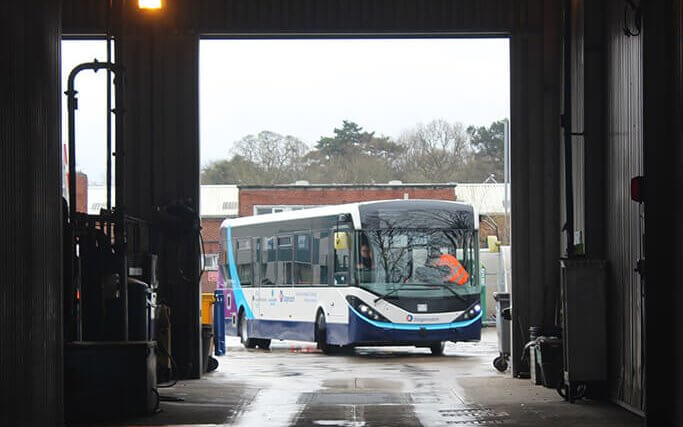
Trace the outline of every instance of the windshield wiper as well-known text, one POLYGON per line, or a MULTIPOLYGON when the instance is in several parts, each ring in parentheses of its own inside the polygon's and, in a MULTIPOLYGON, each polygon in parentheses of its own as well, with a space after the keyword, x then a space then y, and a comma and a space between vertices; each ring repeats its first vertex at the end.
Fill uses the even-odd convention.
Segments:
POLYGON ((403 289, 406 285, 405 282, 404 284, 400 284, 402 285, 398 287, 385 294, 378 297, 374 300, 374 303, 376 303, 381 300, 385 299, 389 296, 403 289))
POLYGON ((461 295, 456 292, 451 285, 436 283, 428 283, 430 284, 424 283, 416 283, 412 285, 425 286, 437 286, 448 290, 449 291, 461 301, 464 303, 469 304, 470 302, 461 295))
MULTIPOLYGON (((450 285, 434 283, 435 284, 427 283, 406 283, 381 296, 377 297, 374 301, 374 304, 381 300, 385 299, 391 295, 394 294, 400 290, 403 290, 406 285, 426 287, 437 286, 448 290, 457 298, 462 302, 466 304, 471 303, 461 295, 456 292, 450 285)), ((410 290, 410 288, 407 289, 410 290)))

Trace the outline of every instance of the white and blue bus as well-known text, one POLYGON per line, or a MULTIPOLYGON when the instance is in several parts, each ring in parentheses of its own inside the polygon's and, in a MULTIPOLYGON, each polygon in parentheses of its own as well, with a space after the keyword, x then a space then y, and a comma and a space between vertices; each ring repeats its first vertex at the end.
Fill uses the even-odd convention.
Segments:
POLYGON ((406 345, 430 348, 433 354, 442 354, 445 341, 479 341, 481 330, 478 218, 470 204, 435 200, 389 200, 340 205, 224 220, 221 229, 224 261, 219 271, 219 287, 225 290, 226 334, 238 336, 247 348, 268 348, 272 339, 287 339, 316 342, 319 348, 327 353, 356 346, 406 345))

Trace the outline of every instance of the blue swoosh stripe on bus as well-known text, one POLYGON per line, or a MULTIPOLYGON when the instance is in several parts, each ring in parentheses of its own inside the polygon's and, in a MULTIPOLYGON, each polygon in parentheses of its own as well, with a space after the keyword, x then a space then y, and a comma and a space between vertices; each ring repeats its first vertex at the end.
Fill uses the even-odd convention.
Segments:
POLYGON ((232 284, 232 289, 235 297, 236 307, 243 306, 245 314, 247 319, 253 319, 254 317, 253 313, 247 302, 243 291, 240 282, 237 272, 233 254, 231 238, 231 227, 227 226, 227 241, 226 243, 228 256, 228 260, 232 284))
POLYGON ((461 328, 469 326, 479 320, 482 316, 481 311, 475 318, 468 320, 442 324, 408 324, 384 322, 375 321, 364 316, 353 307, 351 305, 347 304, 352 311, 359 317, 374 326, 382 328, 402 330, 415 330, 415 331, 423 329, 428 330, 439 330, 455 328, 461 328))

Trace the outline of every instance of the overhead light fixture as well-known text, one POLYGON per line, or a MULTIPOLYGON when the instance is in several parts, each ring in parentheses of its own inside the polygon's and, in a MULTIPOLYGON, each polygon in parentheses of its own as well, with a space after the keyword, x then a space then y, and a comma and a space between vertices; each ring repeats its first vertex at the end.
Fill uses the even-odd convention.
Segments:
POLYGON ((139 9, 161 9, 162 7, 162 0, 138 0, 138 5, 139 9))

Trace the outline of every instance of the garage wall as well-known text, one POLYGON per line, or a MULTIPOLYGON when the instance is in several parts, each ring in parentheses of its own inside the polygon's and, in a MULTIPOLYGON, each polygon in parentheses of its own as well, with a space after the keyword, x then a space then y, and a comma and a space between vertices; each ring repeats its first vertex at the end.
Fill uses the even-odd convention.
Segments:
POLYGON ((59 425, 63 424, 62 287, 62 265, 60 83, 60 38, 61 1, 21 2, 0 2, 0 133, 0 425, 59 425))
POLYGON ((606 6, 605 34, 606 38, 606 71, 607 75, 606 94, 606 216, 610 219, 606 223, 606 254, 608 262, 609 328, 609 371, 612 398, 638 409, 644 409, 643 388, 643 336, 642 283, 639 275, 634 271, 641 249, 640 205, 630 200, 630 179, 643 173, 643 107, 642 38, 637 36, 629 37, 624 34, 624 1, 610 0, 606 6))
POLYGON ((646 300, 647 321, 646 326, 647 347, 645 391, 647 398, 648 425, 683 425, 683 369, 677 361, 683 354, 683 325, 680 318, 680 307, 683 296, 683 244, 683 225, 680 220, 683 204, 683 199, 679 196, 683 187, 683 107, 683 2, 679 0, 653 0, 643 3, 643 102, 644 168, 648 191, 645 208, 646 300))
POLYGON ((201 346, 199 300, 200 289, 199 274, 199 231, 180 233, 177 227, 159 225, 158 209, 168 205, 182 203, 199 216, 199 36, 191 14, 183 16, 183 11, 169 1, 165 3, 170 9, 161 14, 140 14, 134 3, 122 10, 123 22, 121 42, 116 44, 116 56, 121 58, 126 70, 125 156, 126 168, 126 207, 128 214, 156 223, 151 244, 151 251, 159 255, 159 300, 171 307, 171 348, 181 378, 199 378, 201 374, 200 351, 201 346))
POLYGON ((513 35, 511 39, 511 151, 512 213, 512 246, 513 374, 519 374, 523 347, 529 338, 529 326, 552 327, 559 293, 560 221, 560 130, 559 126, 561 77, 561 3, 557 1, 519 1, 515 10, 513 35))
MULTIPOLYGON (((588 257, 608 260, 608 280, 607 284, 608 304, 606 311, 608 326, 608 373, 610 398, 636 411, 641 411, 645 408, 644 392, 643 288, 640 277, 634 270, 641 251, 640 206, 630 200, 630 177, 643 174, 643 105, 642 38, 638 36, 629 37, 624 34, 625 18, 623 0, 576 0, 571 2, 572 34, 572 131, 579 134, 572 137, 575 210, 575 231, 582 232, 585 252, 588 257)), ((635 18, 635 13, 625 15, 635 18)))
MULTIPOLYGON (((164 149, 164 170, 148 175, 143 171, 132 171, 130 203, 142 212, 150 211, 149 201, 192 196, 189 187, 198 187, 198 161, 194 154, 198 144, 196 106, 195 39, 199 36, 297 36, 385 34, 441 35, 445 33, 463 35, 511 35, 512 112, 511 129, 512 159, 511 178, 513 182, 512 211, 530 213, 513 217, 513 283, 517 284, 512 300, 515 318, 513 362, 519 362, 530 325, 553 325, 558 288, 560 245, 559 146, 560 62, 560 0, 293 0, 178 0, 166 3, 163 37, 170 39, 158 43, 152 56, 145 53, 148 34, 137 40, 123 56, 130 73, 131 85, 140 85, 139 106, 128 117, 148 117, 156 123, 152 126, 127 125, 126 137, 137 146, 130 151, 143 154, 138 162, 142 168, 162 168, 162 163, 151 165, 148 153, 155 146, 157 151, 164 149), (150 57, 155 65, 160 57, 167 66, 159 76, 163 86, 148 86, 150 57), (145 98, 156 97, 151 109, 145 98), (149 183, 153 176, 155 180, 168 179, 163 183, 149 183), (158 128, 165 137, 149 132, 158 128), (182 89, 177 96, 172 95, 177 87, 182 89), (173 126, 180 127, 180 132, 174 132, 173 126), (176 161, 184 157, 185 163, 176 161)), ((103 32, 101 12, 96 2, 85 0, 65 0, 64 34, 93 34, 103 32)), ((137 23, 143 28, 154 26, 151 14, 137 23)), ((170 250, 164 240, 157 240, 162 250, 170 250)), ((193 328, 191 324, 183 324, 182 328, 193 328)), ((520 363, 512 363, 515 371, 520 363)))

